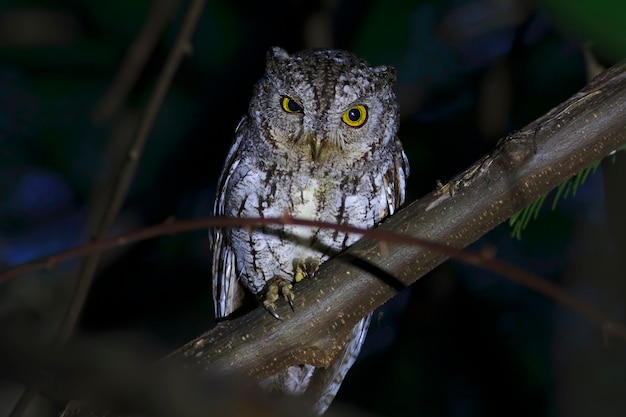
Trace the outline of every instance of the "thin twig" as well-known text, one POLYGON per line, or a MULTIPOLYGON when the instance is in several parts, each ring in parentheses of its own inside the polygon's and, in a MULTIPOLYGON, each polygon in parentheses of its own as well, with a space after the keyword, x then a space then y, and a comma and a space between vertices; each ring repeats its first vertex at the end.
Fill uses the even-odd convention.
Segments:
POLYGON ((110 209, 103 219, 103 225, 109 225, 108 230, 117 216, 126 196, 149 134, 153 127, 156 117, 182 58, 192 50, 190 40, 205 3, 205 0, 193 0, 188 10, 174 46, 158 79, 154 90, 150 98, 144 115, 140 123, 136 137, 127 155, 127 161, 121 170, 115 192, 110 203, 110 209))
POLYGON ((382 243, 417 246, 438 252, 448 257, 467 264, 478 266, 497 273, 560 303, 598 323, 610 334, 626 341, 626 327, 613 321, 608 315, 566 292, 546 279, 493 257, 489 251, 478 252, 460 249, 425 239, 377 229, 367 229, 346 225, 283 216, 278 218, 255 218, 215 217, 165 223, 122 235, 86 244, 41 260, 17 267, 0 274, 0 283, 22 274, 47 267, 52 267, 59 262, 93 253, 100 253, 104 250, 123 246, 143 240, 165 235, 171 235, 186 231, 201 230, 213 227, 241 227, 248 228, 286 224, 307 227, 331 229, 346 233, 363 235, 382 243))
POLYGON ((282 216, 277 218, 250 218, 228 217, 214 217, 170 222, 148 227, 132 232, 84 244, 40 260, 27 263, 8 270, 0 274, 0 283, 21 275, 41 269, 54 267, 58 263, 74 258, 109 249, 121 247, 129 244, 156 237, 216 227, 238 227, 249 228, 273 225, 294 225, 318 228, 326 228, 346 233, 363 235, 382 242, 395 243, 420 246, 437 251, 454 258, 458 253, 462 253, 458 259, 463 260, 465 252, 436 242, 377 229, 366 229, 347 225, 282 216))
MULTIPOLYGON (((96 233, 96 242, 108 235, 110 229, 118 215, 134 177, 135 171, 149 134, 153 126, 154 121, 181 60, 190 50, 190 39, 199 18, 204 5, 204 0, 194 0, 188 10, 182 27, 177 39, 157 82, 156 86, 149 100, 148 105, 134 141, 127 155, 126 162, 120 171, 114 193, 104 214, 96 233)), ((93 252, 84 262, 69 306, 58 335, 58 342, 64 342, 72 333, 81 311, 100 259, 100 252, 93 252)))

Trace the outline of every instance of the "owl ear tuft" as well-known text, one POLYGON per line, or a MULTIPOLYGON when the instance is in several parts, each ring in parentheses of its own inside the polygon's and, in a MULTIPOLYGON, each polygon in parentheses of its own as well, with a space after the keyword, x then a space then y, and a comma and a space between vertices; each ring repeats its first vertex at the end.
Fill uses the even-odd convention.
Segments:
POLYGON ((396 72, 394 67, 384 65, 373 68, 374 73, 375 73, 379 76, 381 80, 383 80, 390 85, 394 85, 396 81, 396 72))
POLYGON ((278 47, 273 47, 268 50, 267 54, 266 63, 266 68, 268 71, 272 71, 280 61, 284 61, 290 57, 287 51, 282 48, 278 47))

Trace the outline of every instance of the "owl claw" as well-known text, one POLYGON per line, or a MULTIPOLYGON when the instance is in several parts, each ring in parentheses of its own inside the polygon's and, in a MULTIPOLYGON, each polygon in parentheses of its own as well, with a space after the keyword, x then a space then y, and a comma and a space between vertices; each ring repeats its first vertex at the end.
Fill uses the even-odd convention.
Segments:
POLYGON ((276 307, 275 302, 282 296, 288 303, 294 312, 293 301, 295 296, 292 290, 291 291, 293 284, 288 280, 280 276, 276 276, 267 282, 266 293, 263 302, 264 307, 275 319, 282 320, 276 311, 276 307))
POLYGON ((294 278, 295 282, 299 282, 306 278, 312 278, 319 268, 319 259, 312 257, 307 257, 306 259, 296 258, 292 260, 294 271, 294 278))
POLYGON ((281 321, 283 320, 280 316, 280 315, 270 308, 266 306, 265 307, 266 311, 270 314, 276 319, 281 321))
MULTIPOLYGON (((267 282, 266 285, 265 295, 263 301, 263 306, 275 319, 282 320, 276 311, 276 301, 282 296, 289 305, 292 311, 295 311, 293 303, 295 296, 292 290, 293 286, 292 281, 280 276, 275 276, 267 282)), ((294 277, 293 275, 294 282, 299 282, 306 278, 311 278, 319 268, 319 259, 312 257, 308 257, 305 259, 297 258, 293 259, 294 277)))
POLYGON ((275 311, 276 307, 274 302, 268 301, 267 299, 263 301, 263 305, 267 312, 272 315, 275 319, 283 321, 282 320, 281 316, 275 311))

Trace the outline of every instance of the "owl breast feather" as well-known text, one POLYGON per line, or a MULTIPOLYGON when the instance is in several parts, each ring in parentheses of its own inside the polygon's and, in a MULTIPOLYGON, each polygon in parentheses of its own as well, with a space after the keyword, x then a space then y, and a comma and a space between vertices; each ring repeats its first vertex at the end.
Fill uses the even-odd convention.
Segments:
MULTIPOLYGON (((345 174, 341 181, 329 172, 317 171, 319 178, 309 176, 310 169, 289 171, 274 167, 271 176, 244 163, 237 166, 238 173, 233 173, 232 188, 224 214, 242 217, 280 217, 286 214, 296 218, 347 224, 363 227, 373 227, 386 211, 386 199, 379 196, 384 195, 382 175, 371 174, 364 177, 345 180, 351 176, 345 174)), ((328 257, 354 243, 360 236, 340 233, 332 229, 285 225, 268 227, 249 232, 242 229, 231 229, 231 243, 237 259, 241 282, 251 291, 258 294, 262 291, 266 281, 277 275, 293 280, 293 259, 298 258, 316 257, 323 263, 328 257)))

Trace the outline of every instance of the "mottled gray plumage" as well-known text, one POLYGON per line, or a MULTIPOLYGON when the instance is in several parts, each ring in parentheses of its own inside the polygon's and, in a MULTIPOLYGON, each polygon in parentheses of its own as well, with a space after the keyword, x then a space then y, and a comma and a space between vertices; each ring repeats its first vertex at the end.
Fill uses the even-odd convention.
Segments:
MULTIPOLYGON (((287 213, 294 217, 341 223, 362 227, 373 227, 403 204, 408 164, 397 135, 399 111, 392 87, 395 81, 394 69, 384 66, 372 67, 365 61, 348 52, 336 50, 308 50, 292 55, 279 48, 272 48, 268 53, 266 72, 255 88, 248 112, 236 128, 236 140, 229 153, 219 184, 214 210, 215 215, 247 217, 278 217, 287 213)), ((313 229, 285 225, 250 231, 241 228, 217 229, 213 232, 213 292, 217 318, 228 316, 241 305, 244 288, 263 299, 267 294, 267 281, 274 279, 293 281, 302 259, 314 259, 323 262, 331 255, 353 244, 360 237, 325 229, 313 229)), ((307 397, 313 398, 315 411, 322 414, 334 397, 346 373, 356 358, 365 337, 370 318, 368 315, 356 326, 343 352, 328 369, 316 369, 309 365, 294 366, 264 381, 262 386, 294 395, 305 394, 312 375, 316 371, 316 392, 307 392, 307 397)), ((271 311, 272 302, 266 301, 265 306, 271 311)))

